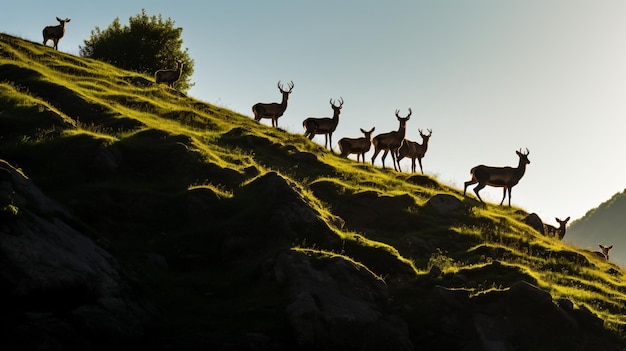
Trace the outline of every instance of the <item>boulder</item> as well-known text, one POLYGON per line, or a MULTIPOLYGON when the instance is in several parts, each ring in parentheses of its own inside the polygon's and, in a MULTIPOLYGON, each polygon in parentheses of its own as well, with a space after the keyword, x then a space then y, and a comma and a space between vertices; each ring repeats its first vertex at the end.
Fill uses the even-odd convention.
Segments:
POLYGON ((0 227, 0 305, 4 313, 0 316, 2 343, 12 344, 19 349, 95 349, 126 348, 136 346, 145 336, 158 317, 156 309, 133 289, 113 257, 77 228, 84 228, 68 211, 45 195, 22 173, 7 163, 0 160, 0 209, 2 220, 0 227))
POLYGON ((287 285, 288 303, 286 310, 287 319, 297 345, 300 349, 317 350, 413 350, 413 346, 409 338, 407 325, 403 320, 387 311, 388 293, 386 283, 363 266, 338 256, 332 257, 311 257, 298 251, 289 251, 279 254, 274 264, 273 271, 276 280, 287 285))
POLYGON ((455 196, 448 194, 438 194, 431 197, 426 204, 426 206, 436 211, 441 215, 462 215, 466 213, 466 209, 461 200, 460 200, 455 196))
POLYGON ((524 218, 524 223, 525 223, 530 226, 543 235, 545 235, 545 233, 544 224, 539 216, 535 213, 531 213, 524 218))

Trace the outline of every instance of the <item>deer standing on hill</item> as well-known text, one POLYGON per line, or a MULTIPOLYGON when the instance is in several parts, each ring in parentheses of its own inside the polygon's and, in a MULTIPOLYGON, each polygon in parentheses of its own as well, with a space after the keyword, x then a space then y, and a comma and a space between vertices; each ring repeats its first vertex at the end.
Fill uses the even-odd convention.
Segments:
POLYGON ((382 163, 384 169, 385 167, 385 159, 388 153, 391 151, 392 159, 394 168, 397 172, 399 168, 399 163, 396 169, 396 159, 397 153, 405 137, 406 131, 406 124, 412 113, 411 108, 408 108, 409 114, 405 117, 399 116, 400 110, 396 110, 395 114, 399 122, 399 126, 398 130, 378 135, 372 139, 372 143, 375 149, 372 159, 372 166, 377 156, 381 150, 385 150, 382 156, 382 163))
POLYGON ((519 157, 519 163, 517 168, 507 167, 493 167, 482 165, 477 166, 471 169, 472 179, 464 183, 464 197, 466 192, 467 187, 472 184, 479 183, 473 190, 481 202, 483 202, 479 194, 479 191, 488 185, 495 187, 503 187, 503 197, 500 205, 502 205, 508 189, 509 203, 509 207, 511 204, 511 188, 516 185, 525 173, 526 165, 530 163, 528 159, 529 152, 526 148, 526 153, 522 153, 521 150, 515 152, 519 157))
POLYGON ((258 103, 252 106, 252 110, 256 121, 260 121, 262 117, 263 118, 272 118, 272 127, 278 127, 277 121, 279 117, 283 115, 287 107, 287 103, 289 96, 292 91, 294 84, 292 81, 288 84, 289 90, 284 90, 280 81, 279 81, 277 86, 282 95, 282 103, 258 103))
POLYGON ((182 71, 184 64, 182 60, 176 60, 176 69, 163 69, 155 71, 155 82, 158 84, 162 83, 166 83, 169 87, 174 88, 174 83, 178 81, 181 77, 182 71))
POLYGON ((569 222, 570 217, 568 217, 564 220, 560 220, 559 218, 555 218, 558 223, 559 223, 559 227, 557 228, 553 226, 548 224, 544 224, 544 232, 546 236, 552 236, 559 239, 560 240, 562 240, 566 233, 566 227, 568 220, 569 222))
POLYGON ((366 131, 362 128, 360 129, 364 136, 360 138, 349 138, 345 137, 339 140, 338 144, 341 154, 344 158, 350 154, 357 154, 357 162, 359 162, 359 155, 362 159, 362 162, 365 162, 364 154, 369 151, 371 146, 371 135, 375 129, 374 126, 370 131, 366 131))
POLYGON ((45 46, 48 40, 52 40, 54 49, 58 50, 58 43, 64 35, 65 31, 65 24, 70 21, 69 17, 63 20, 58 17, 55 18, 61 23, 55 26, 46 26, 43 30, 42 35, 43 33, 43 45, 45 46))
POLYGON ((416 172, 416 164, 415 160, 417 159, 419 163, 421 173, 423 174, 422 162, 422 158, 424 157, 428 147, 429 138, 430 138, 432 134, 432 130, 428 129, 429 133, 428 135, 423 134, 422 130, 418 129, 419 132, 422 139, 422 144, 406 139, 405 138, 401 146, 398 150, 398 159, 397 157, 398 164, 404 157, 408 157, 412 159, 412 166, 411 168, 412 172, 416 172))
POLYGON ((599 243, 599 247, 601 251, 592 251, 592 253, 606 260, 607 261, 609 261, 609 252, 613 247, 613 245, 606 247, 600 244, 599 243))
POLYGON ((316 134, 325 134, 325 147, 329 146, 332 152, 332 134, 335 130, 339 122, 339 117, 344 101, 340 96, 339 101, 339 105, 335 105, 333 100, 330 99, 331 108, 333 109, 333 118, 328 117, 320 118, 309 117, 303 121, 303 126, 305 129, 304 135, 311 140, 316 134))

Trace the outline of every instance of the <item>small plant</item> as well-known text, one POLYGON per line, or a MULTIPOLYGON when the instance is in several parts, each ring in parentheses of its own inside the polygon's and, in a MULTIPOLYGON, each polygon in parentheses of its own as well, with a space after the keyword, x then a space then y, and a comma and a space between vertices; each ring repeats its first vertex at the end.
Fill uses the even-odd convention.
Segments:
POLYGON ((439 248, 437 248, 437 251, 431 255, 428 262, 427 267, 429 271, 433 266, 437 266, 443 271, 449 268, 455 267, 456 263, 453 258, 447 256, 447 252, 443 251, 439 248))
POLYGON ((8 197, 4 200, 0 202, 0 217, 14 217, 18 215, 19 213, 19 208, 15 205, 14 198, 11 196, 6 196, 8 197))

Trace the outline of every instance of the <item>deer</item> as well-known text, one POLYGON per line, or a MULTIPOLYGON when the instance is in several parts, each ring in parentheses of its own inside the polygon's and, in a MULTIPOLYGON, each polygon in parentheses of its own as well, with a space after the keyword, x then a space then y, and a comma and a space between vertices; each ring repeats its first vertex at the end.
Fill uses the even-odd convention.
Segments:
POLYGON ((430 138, 432 134, 432 130, 428 129, 429 134, 427 135, 423 134, 422 130, 418 129, 419 132, 422 139, 422 144, 406 139, 405 138, 401 146, 398 150, 397 162, 399 163, 404 157, 408 157, 412 159, 412 164, 411 171, 416 173, 416 164, 415 160, 417 159, 419 163, 421 173, 424 174, 422 166, 422 158, 424 157, 428 147, 429 138, 430 138))
POLYGON ((45 47, 49 39, 53 41, 53 48, 58 51, 58 43, 64 35, 65 31, 65 23, 70 22, 70 18, 66 18, 65 21, 58 17, 55 17, 60 24, 55 26, 45 26, 42 32, 43 36, 43 44, 45 47))
POLYGON ((558 240, 562 240, 565 235, 566 231, 566 226, 568 222, 570 219, 570 217, 565 218, 567 219, 562 220, 558 218, 555 217, 556 221, 559 223, 559 227, 557 228, 553 226, 548 224, 544 224, 544 231, 545 235, 554 237, 560 239, 558 240))
POLYGON ((287 107, 287 103, 289 96, 293 89, 294 85, 293 80, 288 84, 289 90, 284 90, 280 81, 279 81, 277 86, 282 95, 282 103, 258 103, 252 106, 252 110, 256 121, 260 121, 262 117, 263 118, 271 118, 273 127, 278 127, 277 119, 283 115, 287 107))
POLYGON ((155 71, 155 81, 157 85, 161 83, 166 83, 169 87, 173 88, 175 83, 180 79, 182 71, 184 64, 182 60, 176 60, 176 69, 163 69, 155 71))
POLYGON ((604 259, 607 261, 609 261, 609 252, 613 247, 613 245, 606 247, 600 244, 599 245, 600 251, 592 251, 591 253, 604 259))
POLYGON ((371 160, 373 165, 376 158, 380 151, 384 150, 382 157, 382 164, 385 169, 385 159, 388 153, 391 152, 394 170, 398 171, 399 165, 396 169, 396 159, 397 153, 405 137, 406 131, 406 124, 412 114, 411 108, 408 108, 409 114, 405 117, 399 116, 400 110, 396 110, 395 114, 399 122, 399 127, 397 131, 379 134, 372 139, 372 143, 375 149, 374 154, 371 160))
POLYGON ((484 203, 478 192, 488 185, 495 187, 503 187, 503 197, 500 205, 502 205, 508 189, 509 207, 511 206, 511 188, 516 185, 525 173, 526 165, 531 163, 528 158, 529 150, 526 148, 526 153, 522 153, 521 150, 515 152, 519 157, 519 163, 517 168, 507 167, 492 167, 483 165, 479 165, 471 169, 470 171, 472 179, 464 183, 464 195, 465 197, 467 187, 472 184, 478 183, 478 185, 473 189, 479 200, 484 203))
POLYGON ((325 134, 325 146, 326 148, 328 143, 332 152, 332 134, 335 130, 339 122, 339 117, 344 102, 341 96, 338 101, 340 105, 336 105, 331 97, 330 104, 333 111, 333 118, 326 117, 320 118, 308 117, 303 122, 303 126, 305 129, 304 135, 311 140, 317 134, 325 134))
POLYGON ((364 137, 358 138, 349 138, 345 137, 340 139, 338 143, 342 158, 352 154, 357 154, 357 161, 358 163, 361 156, 362 162, 365 162, 364 154, 369 151, 371 147, 371 134, 374 132, 375 128, 374 126, 371 130, 367 131, 361 128, 360 127, 360 131, 364 134, 364 137))

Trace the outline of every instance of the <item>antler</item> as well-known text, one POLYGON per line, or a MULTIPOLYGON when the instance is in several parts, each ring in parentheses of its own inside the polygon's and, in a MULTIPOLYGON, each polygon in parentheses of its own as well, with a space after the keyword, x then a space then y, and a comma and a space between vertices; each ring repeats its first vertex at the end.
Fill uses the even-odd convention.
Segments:
POLYGON ((333 99, 331 97, 330 101, 330 104, 335 107, 341 108, 344 102, 341 96, 338 101, 339 101, 339 106, 336 106, 334 103, 333 99))
POLYGON ((529 151, 527 147, 526 149, 526 153, 523 153, 521 147, 519 151, 519 152, 524 155, 527 156, 529 155, 529 151))
MULTIPOLYGON (((409 113, 408 114, 405 118, 410 118, 410 117, 412 113, 412 112, 411 108, 408 108, 409 113)), ((399 115, 400 111, 401 110, 397 109, 395 115, 399 118, 404 118, 400 116, 399 115)))
POLYGON ((419 132, 421 136, 425 136, 430 137, 432 135, 432 131, 431 129, 427 129, 427 130, 429 133, 428 135, 424 135, 422 129, 418 129, 419 132))
POLYGON ((290 83, 288 83, 289 90, 287 91, 282 88, 282 85, 280 80, 278 83, 278 87, 282 94, 283 93, 291 93, 292 89, 293 89, 294 85, 293 81, 290 81, 290 83))

